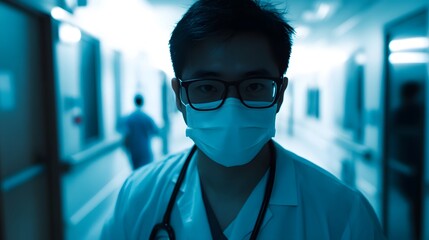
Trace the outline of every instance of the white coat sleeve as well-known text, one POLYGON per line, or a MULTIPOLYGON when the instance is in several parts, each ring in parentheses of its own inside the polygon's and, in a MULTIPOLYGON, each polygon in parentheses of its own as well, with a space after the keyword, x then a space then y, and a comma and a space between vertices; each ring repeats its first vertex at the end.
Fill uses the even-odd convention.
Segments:
POLYGON ((127 194, 128 184, 128 178, 123 185, 120 191, 112 214, 105 223, 102 230, 100 240, 123 240, 128 239, 124 226, 124 210, 128 193, 127 194))
POLYGON ((374 211, 372 207, 364 196, 359 192, 355 200, 352 208, 350 214, 349 220, 346 227, 341 239, 344 240, 359 240, 363 239, 368 240, 386 240, 383 231, 377 216, 374 211))

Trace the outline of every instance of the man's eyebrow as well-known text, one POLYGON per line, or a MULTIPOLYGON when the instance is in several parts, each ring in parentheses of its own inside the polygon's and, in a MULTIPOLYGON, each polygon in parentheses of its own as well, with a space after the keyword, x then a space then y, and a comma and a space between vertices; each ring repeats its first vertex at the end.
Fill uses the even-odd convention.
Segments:
POLYGON ((198 78, 211 77, 216 78, 221 76, 221 74, 217 72, 213 71, 205 70, 199 70, 191 74, 191 78, 198 78))
POLYGON ((272 74, 271 72, 266 69, 261 68, 261 69, 252 70, 247 72, 245 72, 244 77, 253 77, 266 76, 264 77, 268 76, 271 76, 272 74))

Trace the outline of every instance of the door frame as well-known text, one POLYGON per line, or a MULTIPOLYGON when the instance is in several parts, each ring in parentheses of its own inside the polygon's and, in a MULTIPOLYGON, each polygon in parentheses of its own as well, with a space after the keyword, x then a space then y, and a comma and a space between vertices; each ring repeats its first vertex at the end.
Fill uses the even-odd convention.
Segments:
MULTIPOLYGON (((389 178, 390 174, 389 167, 387 150, 388 152, 389 130, 390 124, 388 120, 390 105, 390 99, 391 77, 389 71, 389 53, 390 53, 388 44, 391 39, 390 30, 396 26, 411 18, 424 13, 429 14, 429 9, 425 6, 424 8, 409 12, 388 22, 383 29, 383 38, 384 42, 383 47, 383 67, 382 86, 381 103, 383 107, 382 112, 383 119, 382 148, 381 158, 382 160, 382 209, 381 220, 384 232, 386 236, 389 231, 388 221, 389 187, 389 178)), ((424 162, 428 157, 428 151, 424 151, 424 162)), ((428 94, 427 90, 429 86, 426 82, 425 87, 425 94, 428 94)), ((422 237, 424 233, 424 222, 421 222, 422 226, 422 237)), ((424 201, 422 201, 422 209, 425 209, 424 201)), ((427 141, 428 137, 426 132, 425 141, 427 141)), ((425 128, 429 128, 427 124, 425 128)), ((424 218, 424 213, 422 217, 424 218)))
POLYGON ((63 222, 61 201, 60 180, 59 148, 56 103, 56 87, 54 71, 53 42, 55 34, 53 26, 53 20, 49 14, 40 11, 31 6, 9 0, 0 0, 0 3, 4 4, 36 19, 40 26, 40 64, 42 68, 41 75, 43 89, 42 95, 43 113, 46 117, 43 123, 46 132, 44 140, 46 141, 46 159, 41 159, 42 163, 33 165, 5 179, 0 179, 0 216, 0 238, 5 238, 5 222, 3 208, 4 204, 3 191, 4 184, 19 176, 27 176, 11 187, 13 188, 18 187, 32 180, 43 172, 47 172, 47 187, 49 194, 48 199, 50 226, 50 235, 51 239, 63 239, 63 222), (27 174, 32 171, 34 174, 27 174), (40 171, 35 170, 40 169, 40 171))

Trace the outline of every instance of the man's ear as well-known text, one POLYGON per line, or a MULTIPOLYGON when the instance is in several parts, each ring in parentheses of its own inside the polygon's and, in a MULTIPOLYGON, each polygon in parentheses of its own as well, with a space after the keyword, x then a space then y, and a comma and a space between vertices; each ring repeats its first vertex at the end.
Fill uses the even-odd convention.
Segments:
POLYGON ((283 102, 284 97, 284 93, 288 85, 288 78, 286 77, 283 78, 283 83, 279 92, 279 96, 277 104, 277 113, 278 113, 280 109, 283 102))
POLYGON ((179 86, 179 82, 177 78, 172 78, 171 80, 171 84, 174 92, 175 94, 176 105, 179 111, 182 111, 182 106, 180 98, 179 86))

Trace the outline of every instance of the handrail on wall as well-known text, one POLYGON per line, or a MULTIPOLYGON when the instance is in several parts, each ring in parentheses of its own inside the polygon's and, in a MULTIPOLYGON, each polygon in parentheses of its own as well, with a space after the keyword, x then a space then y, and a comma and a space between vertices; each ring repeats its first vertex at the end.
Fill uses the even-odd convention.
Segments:
POLYGON ((1 189, 3 192, 7 192, 27 182, 33 178, 44 172, 46 168, 45 164, 35 164, 9 177, 8 177, 1 181, 1 189))
POLYGON ((337 136, 335 139, 335 143, 341 147, 342 148, 349 152, 355 157, 360 157, 363 159, 367 160, 371 160, 372 158, 372 150, 367 146, 356 142, 346 137, 342 136, 337 136))
POLYGON ((67 172, 76 167, 84 164, 88 164, 102 156, 107 154, 113 151, 122 145, 123 138, 119 135, 109 138, 87 149, 73 155, 69 157, 62 161, 62 173, 67 172))

